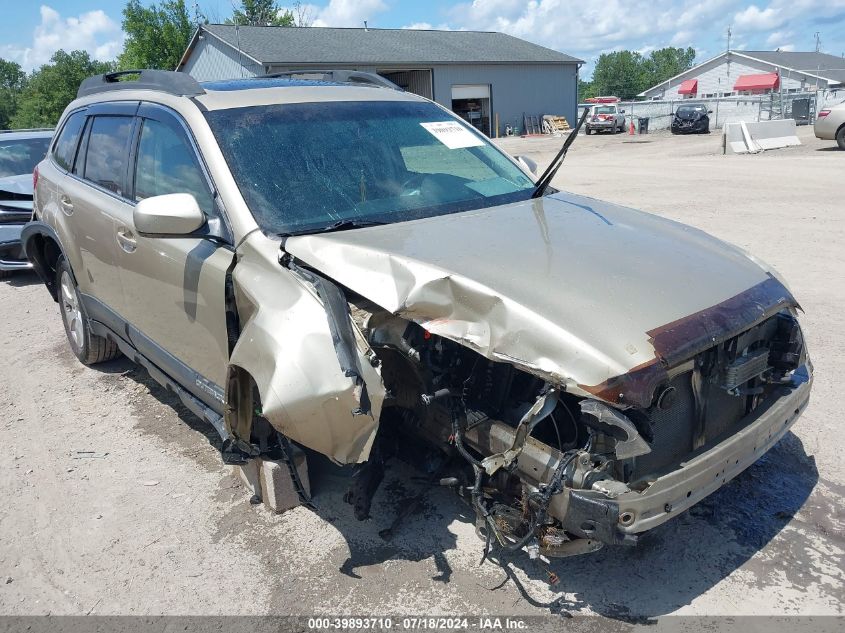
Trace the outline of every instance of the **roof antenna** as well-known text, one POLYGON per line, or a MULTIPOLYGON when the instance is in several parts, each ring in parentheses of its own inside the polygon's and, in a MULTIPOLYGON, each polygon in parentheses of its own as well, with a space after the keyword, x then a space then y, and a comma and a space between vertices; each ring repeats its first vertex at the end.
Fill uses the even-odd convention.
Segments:
POLYGON ((367 19, 363 21, 364 25, 364 30, 367 31, 368 31, 367 19))

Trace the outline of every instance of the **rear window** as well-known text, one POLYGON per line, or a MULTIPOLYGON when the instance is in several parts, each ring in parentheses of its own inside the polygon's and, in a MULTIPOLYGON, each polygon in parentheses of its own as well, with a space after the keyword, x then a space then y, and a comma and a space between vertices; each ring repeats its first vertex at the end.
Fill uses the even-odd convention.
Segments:
POLYGON ((86 155, 84 178, 118 195, 125 195, 124 188, 129 142, 134 117, 128 116, 99 116, 94 118, 91 128, 86 155))
POLYGON ((53 159, 59 166, 66 170, 70 170, 73 164, 80 135, 85 119, 85 112, 77 112, 70 115, 60 133, 56 141, 53 151, 53 159))
POLYGON ((50 138, 35 138, 4 141, 0 136, 0 177, 20 175, 32 172, 35 166, 45 155, 50 143, 50 138))

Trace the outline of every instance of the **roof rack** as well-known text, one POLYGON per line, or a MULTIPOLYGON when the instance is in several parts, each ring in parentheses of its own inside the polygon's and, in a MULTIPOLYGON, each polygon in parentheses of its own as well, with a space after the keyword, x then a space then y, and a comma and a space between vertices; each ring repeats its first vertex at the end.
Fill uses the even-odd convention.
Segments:
POLYGON ((117 90, 133 90, 144 89, 155 90, 179 96, 193 96, 205 94, 204 90, 196 80, 187 73, 161 70, 142 69, 120 71, 92 76, 84 79, 78 90, 77 98, 100 93, 117 90), (129 76, 137 76, 136 80, 123 80, 129 76))
POLYGON ((304 69, 267 74, 256 77, 256 79, 275 78, 281 78, 285 77, 293 79, 337 82, 358 84, 391 89, 403 92, 402 88, 385 78, 375 73, 350 70, 332 70, 304 69))

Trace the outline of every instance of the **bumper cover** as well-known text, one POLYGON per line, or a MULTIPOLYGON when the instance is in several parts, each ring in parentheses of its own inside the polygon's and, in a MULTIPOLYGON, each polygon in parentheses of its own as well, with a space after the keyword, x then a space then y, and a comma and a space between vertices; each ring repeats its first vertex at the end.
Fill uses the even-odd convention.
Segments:
POLYGON ((32 265, 25 257, 22 247, 21 238, 21 234, 24 224, 9 224, 7 225, 0 225, 0 271, 10 271, 31 269, 32 265))
POLYGON ((611 500, 599 491, 587 490, 570 490, 569 507, 587 510, 588 517, 582 512, 567 513, 564 523, 567 530, 580 536, 597 539, 610 543, 630 543, 636 540, 635 535, 653 528, 680 514, 718 489, 750 466, 783 437, 798 418, 808 403, 812 378, 812 365, 808 362, 795 371, 792 384, 781 386, 782 396, 760 405, 749 417, 744 427, 724 439, 720 443, 684 462, 677 469, 659 477, 643 492, 630 491, 611 500))

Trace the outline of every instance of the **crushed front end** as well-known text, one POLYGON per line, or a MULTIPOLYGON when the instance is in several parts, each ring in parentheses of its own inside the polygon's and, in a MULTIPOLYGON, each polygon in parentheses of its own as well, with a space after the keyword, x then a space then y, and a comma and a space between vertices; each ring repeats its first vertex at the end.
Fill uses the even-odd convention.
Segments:
POLYGON ((474 507, 478 536, 506 550, 526 549, 531 556, 561 557, 592 551, 606 544, 634 544, 638 534, 664 522, 708 495, 756 461, 789 430, 808 402, 812 373, 793 306, 779 300, 766 303, 763 296, 789 296, 780 284, 771 279, 766 287, 650 333, 657 352, 655 361, 600 385, 571 388, 509 363, 493 361, 462 345, 436 335, 357 296, 350 297, 351 317, 376 355, 386 393, 378 436, 370 459, 357 467, 348 498, 360 519, 369 515, 370 501, 390 456, 406 459, 429 473, 431 482, 452 487, 474 507))

